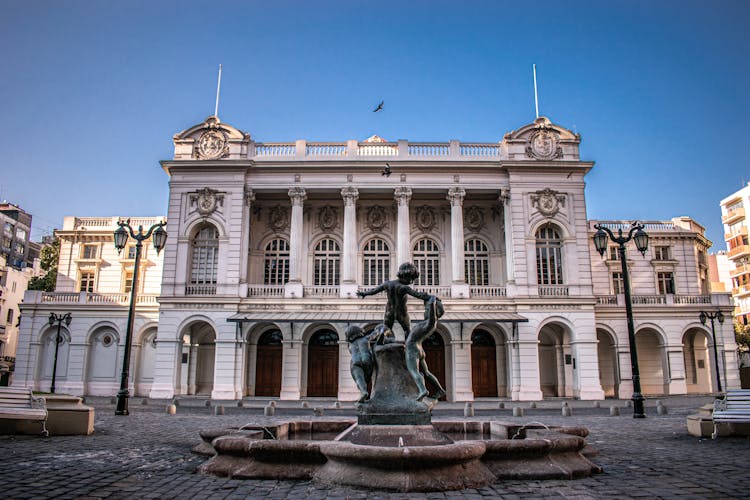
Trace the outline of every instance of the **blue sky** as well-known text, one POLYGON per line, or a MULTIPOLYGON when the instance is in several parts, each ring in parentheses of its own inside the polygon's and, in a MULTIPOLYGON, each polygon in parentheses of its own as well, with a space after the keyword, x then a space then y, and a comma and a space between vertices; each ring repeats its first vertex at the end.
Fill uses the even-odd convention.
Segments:
POLYGON ((0 196, 33 213, 36 238, 61 225, 63 216, 161 215, 166 212, 168 180, 157 161, 172 157, 172 135, 213 114, 217 65, 224 64, 219 117, 262 141, 363 139, 375 133, 388 139, 494 141, 534 119, 531 64, 538 64, 540 114, 582 134, 582 158, 597 162, 587 179, 588 217, 659 220, 687 214, 706 226, 715 250, 725 249, 718 202, 750 181, 748 128, 750 75, 747 27, 750 23, 750 2, 742 1, 410 1, 393 2, 317 1, 59 1, 8 0, 0 18, 0 196), (383 98, 386 110, 375 115, 370 109, 383 98))

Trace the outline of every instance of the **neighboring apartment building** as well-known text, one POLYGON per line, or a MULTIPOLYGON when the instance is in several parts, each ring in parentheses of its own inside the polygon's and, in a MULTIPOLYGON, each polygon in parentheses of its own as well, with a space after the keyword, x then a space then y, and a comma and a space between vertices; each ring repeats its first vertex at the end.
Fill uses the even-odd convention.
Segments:
POLYGON ((35 275, 32 268, 17 269, 11 266, 6 265, 4 257, 0 256, 0 386, 9 384, 15 365, 15 359, 18 337, 20 314, 20 304, 23 299, 30 279, 35 275))
MULTIPOLYGON (((559 396, 593 399, 631 396, 632 383, 622 281, 616 252, 600 258, 592 243, 595 221, 587 221, 584 177, 595 164, 579 157, 580 136, 543 118, 509 133, 498 143, 413 143, 406 141, 256 143, 249 135, 212 117, 174 136, 174 158, 160 162, 170 178, 167 243, 161 259, 150 246, 142 270, 146 278, 137 308, 131 375, 134 394, 159 398, 199 394, 223 400, 253 397, 357 399, 358 392, 350 376, 345 329, 353 323, 370 330, 383 320, 385 297, 357 298, 356 293, 394 277, 400 263, 412 261, 421 272, 414 288, 442 297, 446 311, 436 332, 424 344, 428 365, 447 389, 449 401, 498 398, 530 400, 559 396)), ((118 387, 127 311, 128 253, 116 256, 112 235, 117 219, 67 218, 63 229, 57 293, 29 292, 23 305, 22 334, 29 341, 19 349, 15 383, 45 389, 49 383, 55 329, 46 324, 50 311, 74 314, 60 349, 57 384, 63 391, 114 395, 118 387)), ((688 217, 645 223, 652 242, 645 257, 629 246, 636 335, 643 389, 647 395, 705 393, 716 389, 711 330, 699 322, 700 310, 732 312, 728 294, 710 294, 704 228, 688 217)), ((724 387, 738 387, 736 344, 727 325, 717 329, 718 361, 724 387)), ((423 318, 423 303, 409 299, 412 321, 423 318)), ((625 221, 598 221, 614 229, 630 227, 625 221)), ((159 219, 138 222, 147 227, 159 219)))
POLYGON ((737 321, 743 324, 750 324, 750 243, 748 237, 748 230, 750 223, 746 215, 746 210, 750 205, 750 184, 724 199, 720 203, 722 214, 722 220, 725 230, 725 240, 727 244, 727 256, 732 266, 730 273, 732 281, 732 295, 736 306, 734 316, 737 321))
POLYGON ((725 251, 717 251, 719 252, 709 254, 708 258, 709 268, 709 277, 711 284, 711 291, 721 293, 731 293, 732 287, 731 273, 734 269, 725 251))
POLYGON ((34 255, 35 250, 30 248, 30 240, 32 220, 32 216, 16 205, 3 201, 0 205, 0 256, 4 257, 8 266, 20 269, 33 266, 34 257, 38 257, 38 252, 34 255))

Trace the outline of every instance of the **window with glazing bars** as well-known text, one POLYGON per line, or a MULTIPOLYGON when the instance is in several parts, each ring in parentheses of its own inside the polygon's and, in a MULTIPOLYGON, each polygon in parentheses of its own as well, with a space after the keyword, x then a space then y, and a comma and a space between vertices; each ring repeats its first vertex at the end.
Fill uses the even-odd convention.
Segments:
POLYGON ((218 256, 219 245, 218 238, 218 231, 212 226, 205 226, 198 231, 192 242, 192 261, 190 283, 194 285, 205 284, 216 284, 217 280, 218 256))
POLYGON ((389 279, 390 275, 390 257, 389 248, 387 242, 379 238, 375 238, 368 241, 364 247, 363 252, 363 286, 376 286, 389 279))
POLYGON ((340 274, 340 248, 337 242, 331 239, 323 239, 317 244, 314 254, 314 286, 334 286, 339 284, 340 274))
POLYGON ((469 285, 486 286, 489 284, 489 253, 486 245, 480 239, 470 239, 465 242, 464 254, 465 260, 465 280, 469 285))
POLYGON ((80 274, 79 292, 94 292, 95 282, 95 272, 85 271, 80 274))
POLYGON ((290 253, 289 244, 286 239, 278 238, 268 243, 265 249, 264 262, 264 284, 271 285, 282 285, 289 281, 289 273, 290 253))
POLYGON ((551 225, 545 225, 537 231, 536 240, 537 280, 539 285, 552 285, 563 284, 562 243, 562 239, 557 229, 551 225))
POLYGON ((623 276, 621 272, 612 272, 612 288, 614 294, 624 294, 624 285, 623 276))
POLYGON ((439 249, 437 245, 433 240, 425 238, 418 241, 413 249, 413 263, 417 268, 420 275, 414 284, 425 286, 436 286, 440 283, 439 254, 439 249))
POLYGON ((657 278, 658 288, 659 294, 675 294, 674 277, 672 272, 657 272, 657 278))

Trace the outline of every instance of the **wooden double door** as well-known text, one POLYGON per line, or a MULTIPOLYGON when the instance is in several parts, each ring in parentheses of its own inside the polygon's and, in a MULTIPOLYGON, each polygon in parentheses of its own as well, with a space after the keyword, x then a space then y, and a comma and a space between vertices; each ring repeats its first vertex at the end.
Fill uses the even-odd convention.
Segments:
POLYGON ((281 341, 281 332, 277 330, 273 330, 263 334, 259 339, 256 354, 255 396, 280 397, 282 372, 283 349, 281 341))
POLYGON ((308 344, 307 397, 338 397, 339 362, 339 355, 338 336, 333 330, 325 330, 315 333, 308 344))

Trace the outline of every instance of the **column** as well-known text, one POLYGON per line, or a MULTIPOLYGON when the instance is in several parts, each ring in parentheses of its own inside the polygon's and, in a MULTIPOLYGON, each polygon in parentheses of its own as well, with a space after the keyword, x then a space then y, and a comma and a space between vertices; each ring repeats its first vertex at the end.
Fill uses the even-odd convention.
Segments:
POLYGON ((240 287, 240 297, 247 297, 247 291, 248 275, 249 271, 248 267, 249 249, 250 233, 251 229, 250 225, 252 217, 252 204, 255 200, 255 194, 252 189, 246 188, 244 195, 244 200, 242 214, 242 228, 240 250, 240 275, 239 279, 240 287))
POLYGON ((282 342, 283 347, 282 356, 282 378, 280 394, 280 400, 299 400, 301 395, 301 388, 300 390, 302 359, 302 340, 294 337, 296 326, 292 323, 278 323, 277 325, 282 332, 283 339, 282 342))
POLYGON ((356 264, 357 246, 356 205, 359 193, 358 189, 352 186, 342 188, 341 193, 344 203, 343 251, 342 274, 342 281, 340 285, 340 296, 343 298, 352 297, 356 297, 357 285, 356 274, 357 262, 356 264))
POLYGON ((444 324, 444 327, 449 330, 451 336, 450 347, 450 370, 451 380, 446 389, 449 393, 449 400, 456 402, 467 401, 474 401, 474 396, 472 382, 471 351, 471 337, 470 333, 463 334, 461 330, 463 327, 465 332, 471 332, 471 324, 464 325, 454 323, 450 324, 444 324))
POLYGON ((451 205, 451 245, 452 267, 451 298, 469 298, 469 287, 465 279, 464 234, 462 205, 465 197, 465 190, 457 186, 449 188, 447 197, 451 205))
MULTIPOLYGON (((512 219, 510 197, 510 188, 504 188, 500 190, 499 200, 503 207, 504 233, 505 246, 506 274, 507 278, 506 282, 506 286, 515 284, 514 251, 513 247, 512 224, 512 219)), ((508 295, 512 295, 511 291, 508 291, 508 295)))
POLYGON ((300 187, 293 187, 289 189, 288 194, 291 200, 292 209, 290 231, 290 263, 289 282, 285 284, 285 298, 301 298, 303 294, 303 289, 300 272, 301 268, 303 227, 303 205, 306 198, 306 193, 304 188, 300 187))
POLYGON ((517 369, 518 381, 517 388, 514 383, 512 395, 513 400, 527 401, 542 400, 543 396, 540 386, 539 357, 538 339, 536 329, 538 323, 534 322, 533 324, 527 323, 519 323, 517 327, 517 342, 516 346, 517 354, 517 369))
POLYGON ((556 365, 557 371, 556 377, 557 381, 557 387, 558 397, 568 397, 567 389, 568 383, 566 376, 566 368, 564 356, 564 348, 562 344, 555 344, 556 365))
POLYGON ((403 263, 411 261, 410 223, 409 216, 409 204, 412 194, 411 188, 404 186, 395 187, 394 193, 394 197, 397 202, 398 207, 397 224, 397 256, 396 269, 403 263))

